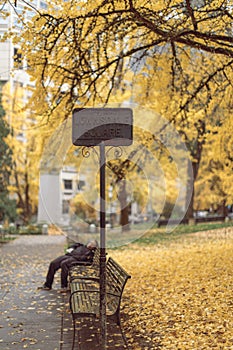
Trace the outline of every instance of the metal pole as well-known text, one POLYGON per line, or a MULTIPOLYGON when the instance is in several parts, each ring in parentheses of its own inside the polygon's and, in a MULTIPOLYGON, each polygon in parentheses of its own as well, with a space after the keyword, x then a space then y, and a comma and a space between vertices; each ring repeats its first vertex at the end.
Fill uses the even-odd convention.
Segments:
POLYGON ((100 145, 100 306, 101 338, 101 350, 106 350, 106 335, 107 331, 106 326, 106 247, 105 230, 106 222, 105 217, 106 215, 105 200, 105 147, 104 142, 101 142, 100 145))

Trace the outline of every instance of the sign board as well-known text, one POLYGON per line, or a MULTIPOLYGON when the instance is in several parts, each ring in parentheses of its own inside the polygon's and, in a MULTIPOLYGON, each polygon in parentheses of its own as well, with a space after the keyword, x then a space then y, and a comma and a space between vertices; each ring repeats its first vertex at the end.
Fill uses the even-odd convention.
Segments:
POLYGON ((72 121, 72 143, 77 146, 94 146, 99 145, 102 141, 107 146, 128 146, 132 144, 133 136, 132 126, 133 124, 133 114, 131 108, 87 108, 81 109, 77 108, 73 110, 72 121))

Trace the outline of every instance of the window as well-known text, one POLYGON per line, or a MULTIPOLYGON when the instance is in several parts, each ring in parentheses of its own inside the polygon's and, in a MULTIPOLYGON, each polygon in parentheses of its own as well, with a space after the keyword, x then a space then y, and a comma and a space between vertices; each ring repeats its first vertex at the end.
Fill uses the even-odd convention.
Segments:
POLYGON ((8 18, 5 18, 0 15, 0 24, 3 25, 4 23, 4 25, 8 24, 8 18))
POLYGON ((7 15, 8 13, 8 11, 4 8, 5 4, 3 4, 2 6, 1 4, 0 13, 0 22, 1 26, 3 24, 5 24, 3 25, 8 24, 9 19, 7 15))
POLYGON ((77 183, 77 188, 79 191, 83 190, 83 189, 85 185, 85 181, 81 180, 77 183))
POLYGON ((64 182, 64 188, 67 190, 72 190, 73 186, 72 188, 72 180, 63 180, 64 182))
POLYGON ((47 9, 48 7, 49 6, 45 3, 47 2, 41 1, 40 2, 40 8, 43 9, 47 9))

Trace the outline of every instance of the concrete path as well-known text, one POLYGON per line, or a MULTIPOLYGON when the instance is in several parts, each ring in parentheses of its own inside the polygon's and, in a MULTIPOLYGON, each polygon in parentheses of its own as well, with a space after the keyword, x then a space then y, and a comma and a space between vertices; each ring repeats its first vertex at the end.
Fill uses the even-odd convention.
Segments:
POLYGON ((67 239, 63 236, 22 236, 9 243, 4 244, 0 246, 0 336, 0 349, 5 350, 22 350, 26 349, 39 350, 70 350, 72 342, 72 321, 69 313, 68 296, 58 292, 60 285, 60 270, 57 275, 52 291, 42 291, 37 289, 44 281, 48 266, 50 261, 56 257, 63 254, 67 239))

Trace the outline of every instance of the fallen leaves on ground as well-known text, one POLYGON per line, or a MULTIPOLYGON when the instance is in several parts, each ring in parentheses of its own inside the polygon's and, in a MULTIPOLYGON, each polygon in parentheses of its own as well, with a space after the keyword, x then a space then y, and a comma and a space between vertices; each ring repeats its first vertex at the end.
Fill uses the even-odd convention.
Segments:
MULTIPOLYGON (((52 252, 50 251, 50 247, 39 244, 30 244, 30 238, 22 237, 21 239, 25 244, 12 244, 2 247, 0 260, 1 262, 0 301, 0 315, 1 319, 0 330, 0 348, 7 350, 14 348, 18 350, 28 348, 37 350, 54 349, 60 349, 61 325, 61 317, 64 305, 63 298, 56 290, 46 291, 40 291, 36 288, 43 283, 52 254, 55 256, 63 251, 63 245, 52 245, 52 252)), ((55 279, 55 285, 60 285, 60 279, 58 273, 55 279)))
POLYGON ((123 327, 132 350, 162 349, 173 350, 207 350, 211 349, 226 350, 233 350, 233 274, 232 270, 233 262, 233 227, 224 230, 191 234, 185 240, 170 244, 157 246, 133 246, 117 251, 112 251, 108 254, 112 256, 133 276, 127 283, 123 296, 122 305, 122 311, 123 327))

